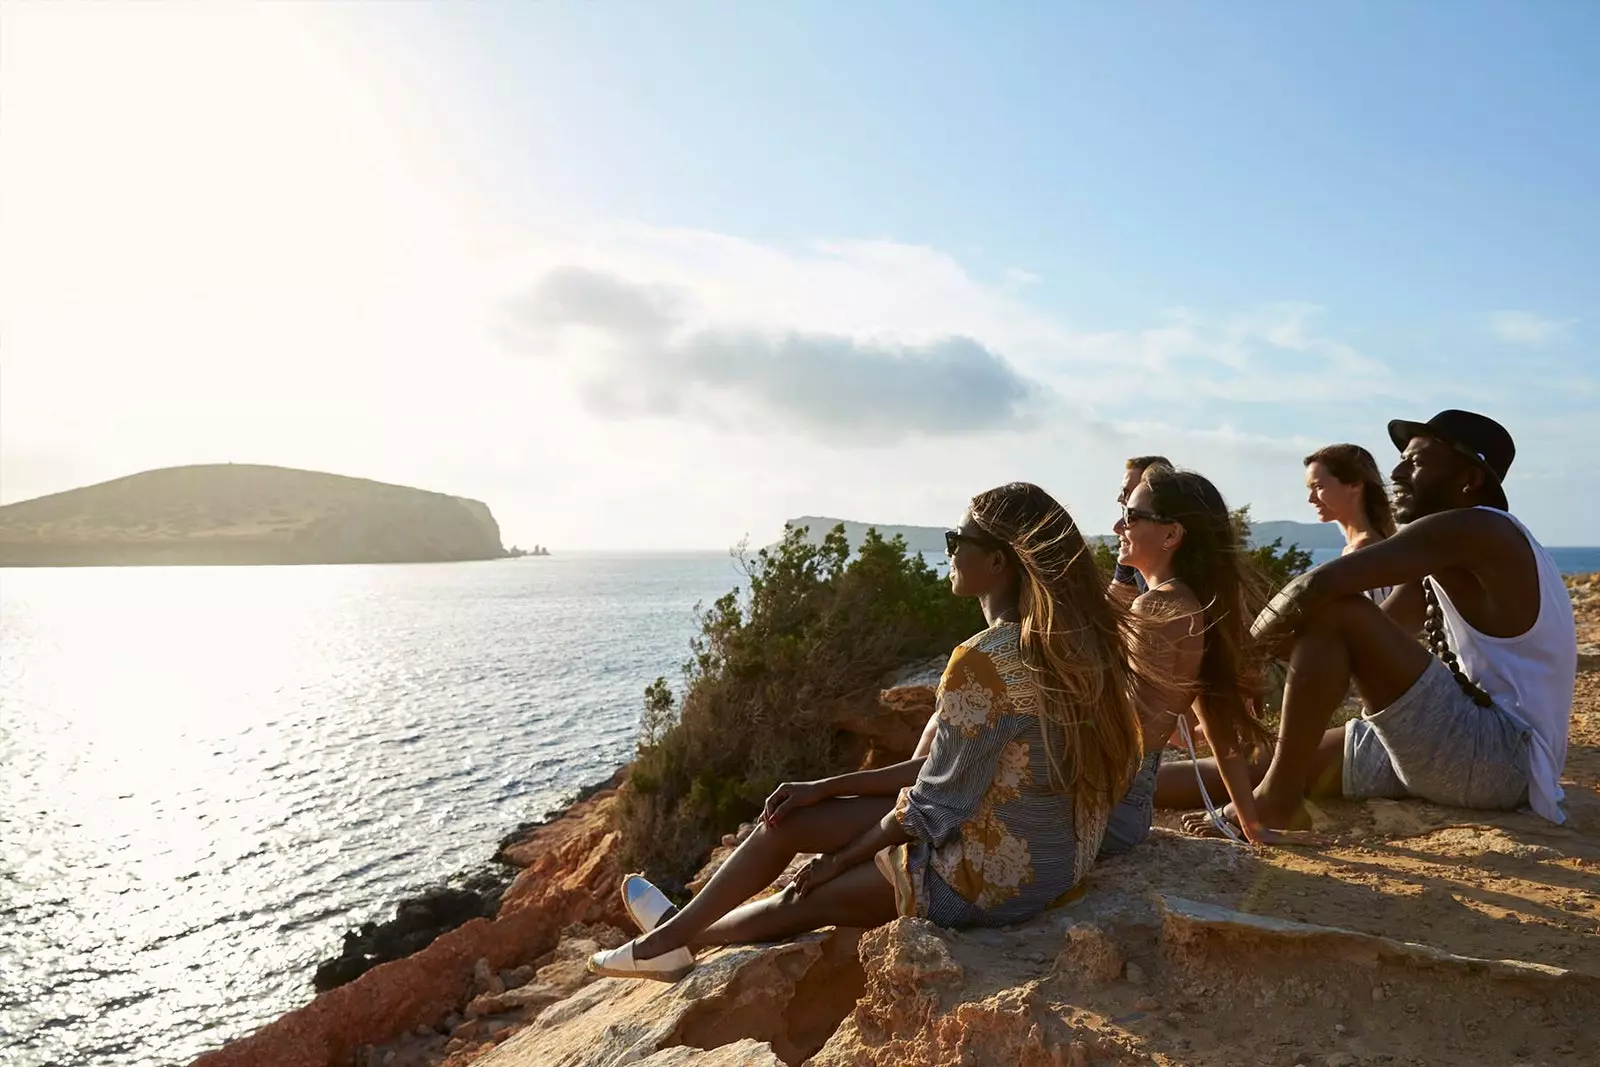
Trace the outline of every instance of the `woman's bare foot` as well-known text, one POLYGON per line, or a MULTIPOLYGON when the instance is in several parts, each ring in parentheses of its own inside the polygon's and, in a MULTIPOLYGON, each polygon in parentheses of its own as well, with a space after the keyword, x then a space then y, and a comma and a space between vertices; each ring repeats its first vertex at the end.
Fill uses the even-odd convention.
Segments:
MULTIPOLYGON (((1309 812, 1302 803, 1296 819, 1306 828, 1281 829, 1266 825, 1255 827, 1252 835, 1246 835, 1240 826, 1234 806, 1229 802, 1218 813, 1236 832, 1245 837, 1253 836, 1255 840, 1249 843, 1265 845, 1321 845, 1327 842, 1326 836, 1310 831, 1311 821, 1309 812)), ((1226 838, 1231 837, 1216 825, 1206 811, 1185 813, 1181 818, 1181 824, 1185 832, 1197 837, 1226 838)))

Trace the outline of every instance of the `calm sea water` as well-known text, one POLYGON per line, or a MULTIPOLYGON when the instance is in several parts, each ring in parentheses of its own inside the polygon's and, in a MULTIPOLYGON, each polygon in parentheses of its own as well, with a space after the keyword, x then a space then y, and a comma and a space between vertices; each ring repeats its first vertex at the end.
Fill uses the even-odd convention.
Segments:
POLYGON ((687 659, 694 607, 742 584, 726 553, 624 557, 580 556, 429 566, 0 570, 0 1062, 13 1066, 179 1064, 310 999, 313 964, 338 949, 342 931, 365 920, 389 918, 399 896, 486 861, 501 836, 629 757, 646 684, 687 659))
MULTIPOLYGON (((1550 555, 1563 574, 1600 572, 1600 547, 1547 547, 1550 555)), ((1316 550, 1311 553, 1314 565, 1339 557, 1339 550, 1316 550)))

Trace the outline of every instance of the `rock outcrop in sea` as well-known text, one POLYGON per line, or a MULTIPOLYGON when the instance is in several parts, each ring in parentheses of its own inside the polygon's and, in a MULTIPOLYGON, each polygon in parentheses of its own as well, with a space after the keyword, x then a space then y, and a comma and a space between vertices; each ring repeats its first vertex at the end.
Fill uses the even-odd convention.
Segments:
POLYGON ((430 491, 325 473, 249 464, 212 464, 160 469, 0 507, 0 566, 22 566, 400 563, 499 559, 507 556, 496 520, 483 502, 430 491))
MULTIPOLYGON (((494 914, 448 930, 417 954, 381 964, 257 1032, 196 1060, 194 1067, 574 1067, 808 1064, 817 1067, 959 1064, 1046 1067, 1120 1065, 1563 1065, 1600 1061, 1600 575, 1570 582, 1580 617, 1581 660, 1566 775, 1570 824, 1557 828, 1531 815, 1461 811, 1418 802, 1327 803, 1313 812, 1326 847, 1259 850, 1184 836, 1167 816, 1138 850, 1096 866, 1079 898, 1020 925, 954 932, 911 918, 870 930, 828 929, 775 945, 735 946, 702 954, 694 972, 676 984, 594 978, 582 968, 588 954, 632 935, 617 898, 619 837, 612 823, 617 789, 609 785, 503 850, 521 869, 494 914)), ((933 698, 928 678, 912 675, 886 690, 862 724, 880 758, 902 740, 894 721, 927 717, 933 698)), ((697 885, 733 850, 736 833, 709 855, 697 885)))

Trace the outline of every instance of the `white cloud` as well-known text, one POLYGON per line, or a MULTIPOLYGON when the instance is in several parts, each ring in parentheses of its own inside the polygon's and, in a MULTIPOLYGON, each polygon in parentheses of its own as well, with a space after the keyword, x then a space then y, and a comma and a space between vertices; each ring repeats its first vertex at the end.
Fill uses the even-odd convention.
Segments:
POLYGON ((1571 325, 1571 321, 1553 320, 1528 311, 1504 310, 1492 313, 1487 320, 1492 335, 1508 343, 1525 346, 1540 346, 1563 335, 1571 325))

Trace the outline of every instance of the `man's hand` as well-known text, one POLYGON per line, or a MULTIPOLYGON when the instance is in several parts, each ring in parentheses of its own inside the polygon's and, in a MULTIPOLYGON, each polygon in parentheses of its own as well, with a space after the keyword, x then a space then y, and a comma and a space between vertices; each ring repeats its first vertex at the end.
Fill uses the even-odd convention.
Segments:
POLYGON ((761 820, 769 825, 774 825, 784 816, 796 809, 815 804, 828 797, 820 782, 787 782, 780 784, 766 800, 761 820))
POLYGON ((1256 618, 1251 628, 1252 637, 1259 647, 1274 658, 1285 659, 1304 620, 1305 609, 1303 603, 1309 584, 1307 575, 1302 575, 1289 583, 1275 596, 1256 618))

